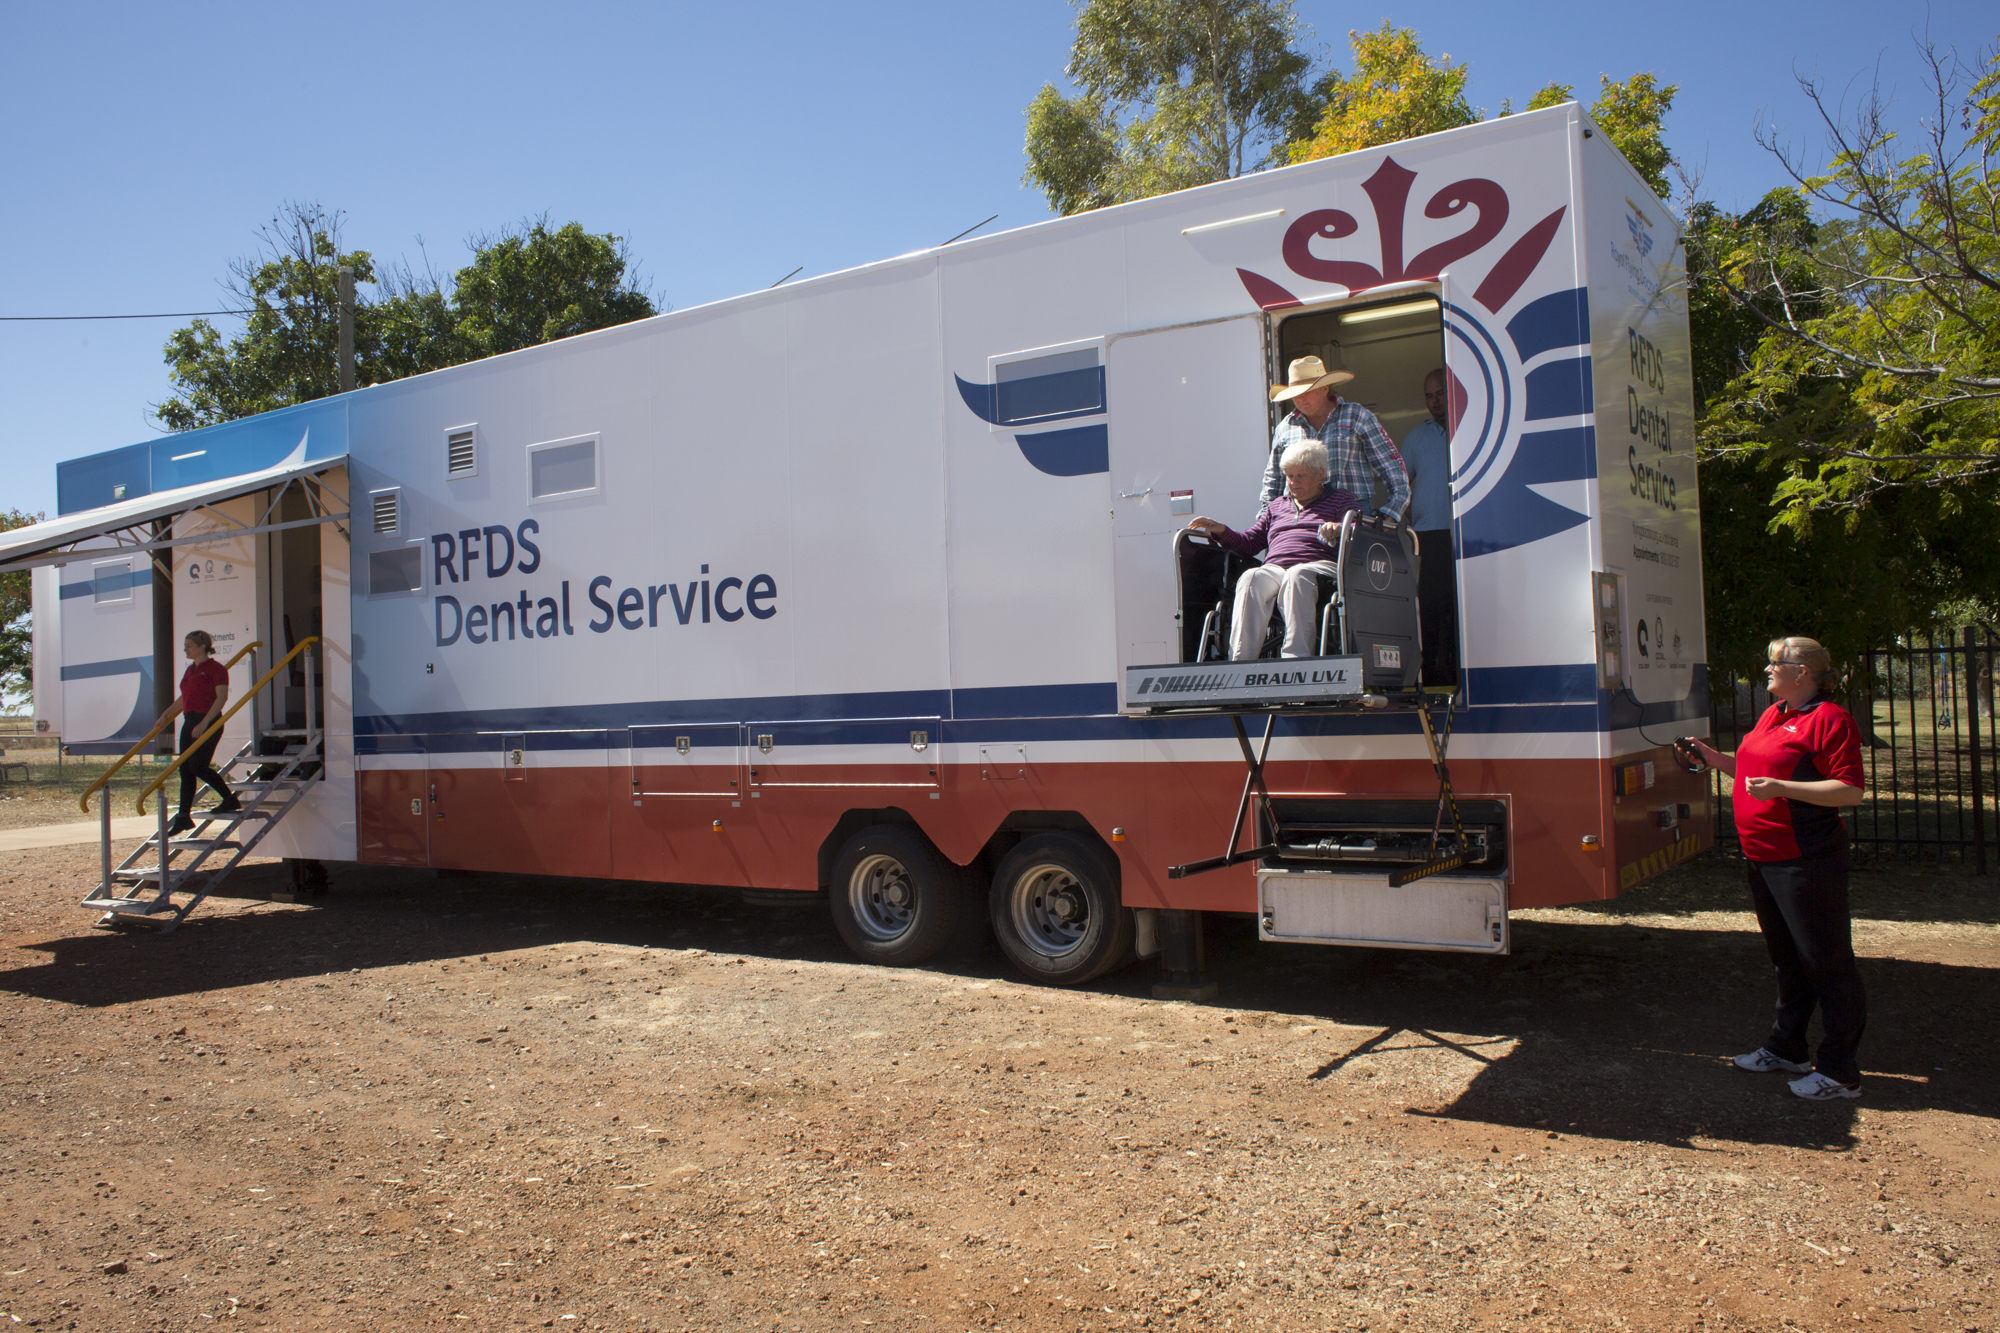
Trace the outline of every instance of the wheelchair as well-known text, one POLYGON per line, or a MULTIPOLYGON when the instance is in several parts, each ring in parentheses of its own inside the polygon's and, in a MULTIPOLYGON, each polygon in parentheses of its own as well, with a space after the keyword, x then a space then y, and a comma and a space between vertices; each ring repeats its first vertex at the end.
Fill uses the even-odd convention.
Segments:
MULTIPOLYGON (((1320 574, 1315 610, 1318 656, 1361 656, 1364 682, 1371 689, 1416 690, 1422 661, 1417 585, 1419 552, 1415 533, 1383 517, 1364 518, 1352 510, 1341 519, 1335 574, 1320 574)), ((1189 528, 1174 534, 1174 563, 1179 581, 1182 634, 1180 661, 1227 661, 1237 580, 1261 561, 1237 555, 1189 528)), ((1275 608, 1258 657, 1277 657, 1285 629, 1281 612, 1275 608)))

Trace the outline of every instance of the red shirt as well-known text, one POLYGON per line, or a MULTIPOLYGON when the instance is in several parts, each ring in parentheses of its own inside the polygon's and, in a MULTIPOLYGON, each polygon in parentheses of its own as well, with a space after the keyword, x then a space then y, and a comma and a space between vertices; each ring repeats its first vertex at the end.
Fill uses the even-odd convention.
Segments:
POLYGON ((1755 862, 1786 861, 1844 846, 1845 827, 1836 808, 1785 799, 1761 800, 1746 794, 1746 778, 1769 777, 1790 781, 1836 780, 1858 788, 1864 786, 1858 730, 1850 714, 1822 695, 1795 709, 1775 703, 1740 745, 1735 756, 1733 812, 1744 857, 1755 862))
POLYGON ((190 664, 182 678, 180 686, 182 707, 185 714, 198 718, 206 714, 214 703, 218 689, 227 685, 228 673, 222 663, 212 656, 190 664))

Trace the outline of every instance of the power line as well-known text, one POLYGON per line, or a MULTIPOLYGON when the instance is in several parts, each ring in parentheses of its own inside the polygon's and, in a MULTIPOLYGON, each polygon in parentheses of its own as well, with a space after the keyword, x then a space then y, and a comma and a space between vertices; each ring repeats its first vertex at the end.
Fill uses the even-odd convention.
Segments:
POLYGON ((952 240, 961 240, 962 240, 977 230, 985 226, 987 222, 991 222, 1000 215, 997 211, 992 218, 986 218, 986 222, 978 222, 955 235, 957 236, 952 236, 951 240, 945 240, 937 245, 940 250, 949 244, 952 244, 952 240))
POLYGON ((218 315, 244 316, 251 312, 232 310, 212 310, 192 312, 169 312, 153 314, 83 315, 49 316, 0 316, 0 322, 51 322, 62 321, 184 318, 218 315))

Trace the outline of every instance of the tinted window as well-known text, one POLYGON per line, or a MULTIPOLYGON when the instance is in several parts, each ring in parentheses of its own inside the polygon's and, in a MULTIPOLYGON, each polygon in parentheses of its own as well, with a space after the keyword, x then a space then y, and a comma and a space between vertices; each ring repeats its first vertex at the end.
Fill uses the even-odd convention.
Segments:
POLYGON ((1085 348, 1001 364, 996 369, 996 405, 999 422, 1013 423, 1059 416, 1073 416, 1104 410, 1104 379, 1096 348, 1085 348))
POLYGON ((595 473, 595 440, 586 441, 535 450, 530 456, 531 476, 531 494, 537 498, 595 489, 597 483, 595 473))
POLYGON ((371 595, 384 593, 416 591, 422 588, 421 548, 413 545, 396 547, 374 551, 369 554, 369 591, 371 595))
POLYGON ((93 577, 93 596, 96 603, 131 601, 132 593, 131 563, 127 561, 95 565, 93 577))

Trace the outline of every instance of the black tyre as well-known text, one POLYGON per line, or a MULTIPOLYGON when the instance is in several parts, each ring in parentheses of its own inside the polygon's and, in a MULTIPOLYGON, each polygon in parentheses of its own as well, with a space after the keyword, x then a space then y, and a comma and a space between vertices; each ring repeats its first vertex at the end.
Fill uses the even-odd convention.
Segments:
POLYGON ((1107 853, 1084 839, 1060 832, 1027 837, 1005 856, 996 871, 988 901, 993 933, 1012 961, 1033 980, 1053 985, 1081 985, 1131 961, 1136 921, 1120 901, 1118 869, 1107 853))
POLYGON ((927 960, 959 937, 967 902, 958 869, 914 830, 889 824, 865 829, 850 839, 835 859, 829 896, 833 923, 844 941, 863 961, 894 966, 911 966, 927 960))

